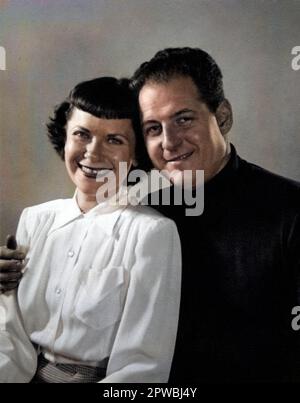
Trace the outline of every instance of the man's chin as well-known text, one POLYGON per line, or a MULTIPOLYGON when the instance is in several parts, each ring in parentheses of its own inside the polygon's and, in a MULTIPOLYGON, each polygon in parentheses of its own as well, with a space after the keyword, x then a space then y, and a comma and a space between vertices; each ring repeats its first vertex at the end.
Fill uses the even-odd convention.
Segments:
POLYGON ((192 170, 174 170, 172 171, 168 171, 166 175, 165 175, 170 182, 176 187, 180 187, 185 190, 190 190, 203 184, 204 180, 204 171, 199 170, 196 175, 196 172, 192 170))
POLYGON ((183 171, 179 170, 171 170, 173 171, 168 170, 164 170, 159 172, 170 181, 172 185, 177 186, 182 186, 184 179, 184 175, 183 171))

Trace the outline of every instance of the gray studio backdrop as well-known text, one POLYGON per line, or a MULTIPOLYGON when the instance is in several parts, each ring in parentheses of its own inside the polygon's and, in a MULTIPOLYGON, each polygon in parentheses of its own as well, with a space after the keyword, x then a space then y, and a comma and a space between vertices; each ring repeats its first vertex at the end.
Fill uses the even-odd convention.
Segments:
POLYGON ((300 70, 293 70, 291 50, 296 46, 300 46, 300 1, 242 0, 72 0, 0 0, 0 47, 6 51, 6 70, 0 70, 0 239, 2 245, 6 234, 14 232, 20 212, 24 207, 57 198, 73 196, 73 188, 65 172, 63 164, 56 155, 46 139, 44 125, 54 106, 66 96, 70 88, 80 81, 102 75, 126 76, 131 74, 140 63, 148 59, 158 50, 165 47, 186 46, 196 46, 205 49, 214 56, 223 70, 226 94, 233 104, 234 116, 234 127, 231 133, 232 140, 242 156, 282 175, 300 180, 300 139, 299 134, 300 70))

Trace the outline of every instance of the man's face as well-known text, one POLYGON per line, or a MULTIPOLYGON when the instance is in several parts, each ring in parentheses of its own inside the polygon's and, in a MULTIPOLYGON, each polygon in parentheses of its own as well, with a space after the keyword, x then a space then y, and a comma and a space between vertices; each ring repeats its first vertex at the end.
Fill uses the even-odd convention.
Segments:
POLYGON ((197 88, 191 78, 182 76, 172 78, 167 82, 158 82, 149 81, 142 88, 139 95, 139 100, 142 118, 143 131, 148 152, 155 167, 160 170, 166 170, 170 172, 176 170, 204 170, 206 182, 221 170, 228 160, 228 146, 219 128, 216 117, 208 108, 206 104, 200 99, 197 88))

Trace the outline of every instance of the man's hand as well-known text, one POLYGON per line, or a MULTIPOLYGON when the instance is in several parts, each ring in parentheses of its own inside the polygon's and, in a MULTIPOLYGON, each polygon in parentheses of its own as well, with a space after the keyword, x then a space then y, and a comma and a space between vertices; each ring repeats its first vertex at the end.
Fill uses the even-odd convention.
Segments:
POLYGON ((25 258, 25 254, 23 248, 18 248, 16 240, 13 235, 8 235, 6 241, 6 246, 0 247, 0 292, 4 292, 9 291, 17 287, 19 283, 22 276, 22 270, 24 267, 23 261, 25 258))

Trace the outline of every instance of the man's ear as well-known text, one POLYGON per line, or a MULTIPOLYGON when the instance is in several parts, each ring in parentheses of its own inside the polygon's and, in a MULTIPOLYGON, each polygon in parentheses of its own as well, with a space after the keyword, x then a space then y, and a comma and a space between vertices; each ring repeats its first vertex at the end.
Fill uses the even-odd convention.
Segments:
POLYGON ((218 107, 215 113, 216 119, 221 132, 223 136, 227 134, 230 130, 232 126, 233 122, 233 118, 231 104, 226 98, 218 107))

